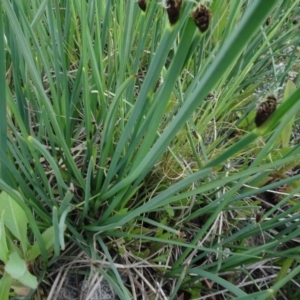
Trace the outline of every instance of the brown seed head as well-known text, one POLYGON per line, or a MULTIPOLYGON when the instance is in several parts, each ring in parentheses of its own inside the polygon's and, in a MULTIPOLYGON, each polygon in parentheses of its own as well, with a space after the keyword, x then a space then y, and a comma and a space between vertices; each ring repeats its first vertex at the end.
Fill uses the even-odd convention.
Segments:
POLYGON ((198 139, 199 138, 197 132, 195 130, 191 129, 191 132, 194 137, 198 139))
POLYGON ((172 25, 176 23, 178 20, 180 15, 180 11, 182 3, 182 0, 166 0, 166 8, 170 24, 172 25))
POLYGON ((141 10, 146 11, 146 7, 147 5, 146 0, 138 0, 138 4, 141 9, 141 10))
POLYGON ((259 209, 261 210, 256 210, 255 213, 255 217, 256 223, 260 223, 264 216, 264 209, 259 209))
POLYGON ((203 34, 208 28, 211 17, 211 13, 209 9, 205 6, 202 4, 201 4, 195 8, 192 12, 192 16, 196 25, 203 34))
POLYGON ((255 123, 257 127, 261 126, 270 116, 276 109, 277 104, 277 100, 275 96, 273 95, 269 95, 266 100, 260 104, 257 110, 255 119, 255 123))

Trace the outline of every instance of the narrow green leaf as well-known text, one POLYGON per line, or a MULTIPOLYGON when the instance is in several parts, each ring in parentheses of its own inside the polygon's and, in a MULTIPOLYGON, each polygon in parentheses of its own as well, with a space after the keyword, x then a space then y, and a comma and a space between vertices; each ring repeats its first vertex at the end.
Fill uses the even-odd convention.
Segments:
POLYGON ((87 173, 86 182, 85 196, 84 200, 83 209, 81 216, 81 222, 84 220, 86 215, 87 215, 90 205, 90 204, 91 184, 93 171, 94 171, 95 164, 95 160, 93 156, 92 156, 89 162, 87 173))
POLYGON ((205 278, 207 278, 213 282, 220 284, 223 287, 227 289, 231 292, 239 297, 242 297, 247 295, 246 293, 231 283, 216 275, 206 271, 202 270, 199 268, 192 268, 187 270, 188 274, 196 274, 201 276, 205 278))
MULTIPOLYGON (((289 145, 292 132, 293 125, 295 117, 293 117, 282 132, 280 136, 282 145, 282 147, 287 148, 289 145)), ((288 80, 284 92, 284 94, 282 102, 285 102, 293 93, 296 89, 296 87, 294 83, 290 80, 288 80)))
POLYGON ((256 292, 257 293, 248 294, 250 295, 234 298, 232 299, 234 300, 251 300, 255 299, 256 300, 265 300, 269 298, 272 294, 272 290, 268 289, 268 290, 256 292))
POLYGON ((9 294, 12 282, 13 282, 13 278, 7 273, 4 273, 3 277, 0 280, 0 299, 3 300, 9 300, 9 294))
POLYGON ((157 131, 162 118, 166 108, 175 84, 179 76, 185 60, 189 49, 189 48, 185 46, 191 44, 195 31, 195 25, 193 20, 189 18, 186 23, 183 29, 182 37, 175 56, 173 57, 172 62, 170 66, 164 79, 164 88, 160 90, 155 105, 152 106, 154 113, 148 112, 148 118, 151 118, 151 122, 149 124, 146 132, 141 145, 138 152, 134 158, 132 165, 132 169, 136 168, 147 154, 154 140, 157 135, 157 131))
POLYGON ((48 2, 48 0, 43 0, 42 3, 39 4, 39 8, 35 15, 34 19, 33 19, 31 24, 32 30, 38 23, 39 25, 39 21, 40 21, 45 10, 46 6, 48 2))
MULTIPOLYGON (((123 83, 119 88, 111 104, 105 121, 103 133, 102 137, 100 163, 100 164, 104 170, 108 159, 109 151, 113 142, 112 137, 113 139, 113 132, 115 129, 115 123, 117 116, 117 111, 122 94, 131 82, 136 79, 136 75, 132 75, 126 80, 123 83)), ((104 176, 103 172, 100 172, 97 180, 98 188, 102 184, 101 190, 106 190, 106 183, 102 183, 102 177, 104 176)), ((110 175, 110 170, 106 176, 109 177, 110 175)), ((114 156, 117 152, 117 149, 114 153, 114 156)), ((109 184, 106 179, 107 184, 109 184)), ((121 151, 124 149, 120 150, 121 151)))
MULTIPOLYGON (((296 266, 298 267, 292 269, 288 274, 275 284, 271 287, 273 288, 267 290, 266 292, 270 293, 269 294, 268 296, 270 297, 272 296, 279 291, 280 287, 281 288, 297 275, 300 273, 300 266, 296 266)), ((264 300, 269 298, 265 296, 261 296, 256 298, 258 300, 264 300)), ((243 297, 242 299, 244 299, 243 297)))
MULTIPOLYGON (((289 258, 285 259, 279 272, 275 280, 275 284, 281 281, 288 273, 291 267, 291 266, 295 260, 293 259, 295 258, 289 258)), ((273 296, 276 298, 276 292, 273 296)))
POLYGON ((58 212, 57 207, 54 206, 53 209, 52 214, 53 212, 53 217, 52 219, 54 231, 54 252, 57 257, 60 253, 60 241, 59 237, 60 237, 59 225, 58 212))
MULTIPOLYGON (((118 282, 119 286, 118 287, 114 281, 113 280, 113 285, 116 285, 117 287, 117 291, 119 291, 121 290, 121 294, 120 292, 117 293, 120 295, 122 295, 122 299, 126 300, 131 298, 128 291, 124 285, 123 280, 122 280, 120 275, 108 250, 106 246, 100 236, 95 237, 98 241, 104 252, 106 257, 110 263, 113 271, 118 282)), ((106 278, 110 283, 111 281, 111 280, 108 275, 108 278, 106 278)))
POLYGON ((65 250, 64 234, 66 227, 65 223, 67 215, 71 209, 71 207, 67 207, 63 212, 60 218, 59 223, 58 229, 59 231, 59 237, 60 245, 62 250, 65 250))
POLYGON ((178 298, 175 298, 179 289, 180 289, 182 283, 185 278, 188 268, 188 265, 185 265, 179 278, 177 281, 176 285, 172 292, 172 294, 171 294, 169 299, 171 300, 176 299, 178 298))
POLYGON ((67 208, 71 200, 73 199, 74 195, 74 187, 71 186, 68 190, 61 204, 61 205, 58 210, 58 214, 60 217, 67 208))
POLYGON ((43 145, 35 138, 31 136, 28 137, 28 143, 29 141, 30 145, 33 145, 36 150, 43 155, 48 162, 51 166, 58 182, 58 186, 61 191, 62 187, 64 190, 68 190, 68 188, 63 179, 60 171, 56 163, 51 155, 47 150, 44 145, 43 145))
MULTIPOLYGON (((6 86, 6 81, 5 74, 6 70, 5 49, 5 40, 3 18, 3 14, 1 11, 0 22, 0 100, 0 149, 3 154, 7 156, 7 119, 6 86)), ((8 181, 8 171, 6 165, 0 162, 0 177, 7 181, 8 181)))
POLYGON ((278 272, 278 276, 276 278, 275 283, 279 282, 279 281, 285 277, 289 270, 291 266, 294 261, 294 259, 292 258, 287 258, 283 263, 279 273, 278 272))

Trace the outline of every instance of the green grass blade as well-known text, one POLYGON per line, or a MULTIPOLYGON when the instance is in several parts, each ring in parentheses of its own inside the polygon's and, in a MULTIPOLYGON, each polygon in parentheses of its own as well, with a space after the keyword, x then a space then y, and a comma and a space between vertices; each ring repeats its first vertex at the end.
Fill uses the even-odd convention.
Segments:
MULTIPOLYGON (((3 16, 1 13, 0 20, 0 148, 2 153, 7 154, 7 114, 6 91, 6 82, 5 73, 6 67, 5 52, 5 37, 3 27, 3 16)), ((0 177, 4 179, 5 181, 9 181, 8 172, 7 167, 0 160, 0 177)))

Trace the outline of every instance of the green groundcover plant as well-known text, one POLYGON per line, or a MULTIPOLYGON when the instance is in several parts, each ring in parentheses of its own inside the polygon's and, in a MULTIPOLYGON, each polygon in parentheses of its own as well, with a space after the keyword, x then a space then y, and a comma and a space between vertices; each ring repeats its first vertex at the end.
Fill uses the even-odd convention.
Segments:
POLYGON ((52 285, 49 274, 59 259, 74 261, 86 276, 103 276, 121 299, 169 299, 299 299, 300 176, 299 127, 300 92, 299 85, 299 2, 291 0, 199 1, 177 0, 153 1, 135 1, 1 0, 0 35, 0 299, 45 299, 52 285), (76 248, 77 252, 71 256, 67 250, 76 248))

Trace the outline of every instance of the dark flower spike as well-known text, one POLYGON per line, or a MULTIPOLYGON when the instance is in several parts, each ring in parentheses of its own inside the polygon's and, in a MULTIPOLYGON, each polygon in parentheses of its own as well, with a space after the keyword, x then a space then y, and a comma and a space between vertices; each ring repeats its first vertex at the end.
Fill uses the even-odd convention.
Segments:
POLYGON ((182 3, 182 0, 165 0, 165 7, 167 11, 168 16, 170 24, 173 25, 178 21, 180 15, 180 11, 182 3))
POLYGON ((211 13, 209 9, 205 6, 203 4, 199 4, 192 12, 192 16, 196 25, 203 34, 207 29, 208 29, 211 17, 211 13))
POLYGON ((266 100, 259 105, 256 113, 255 122, 256 126, 258 127, 260 126, 267 121, 267 120, 276 109, 277 104, 277 100, 275 96, 273 95, 269 95, 266 100))
POLYGON ((138 4, 141 10, 145 12, 146 11, 146 7, 147 5, 146 0, 138 0, 138 4))
POLYGON ((256 223, 260 223, 264 215, 264 210, 257 210, 255 213, 255 215, 256 223))

